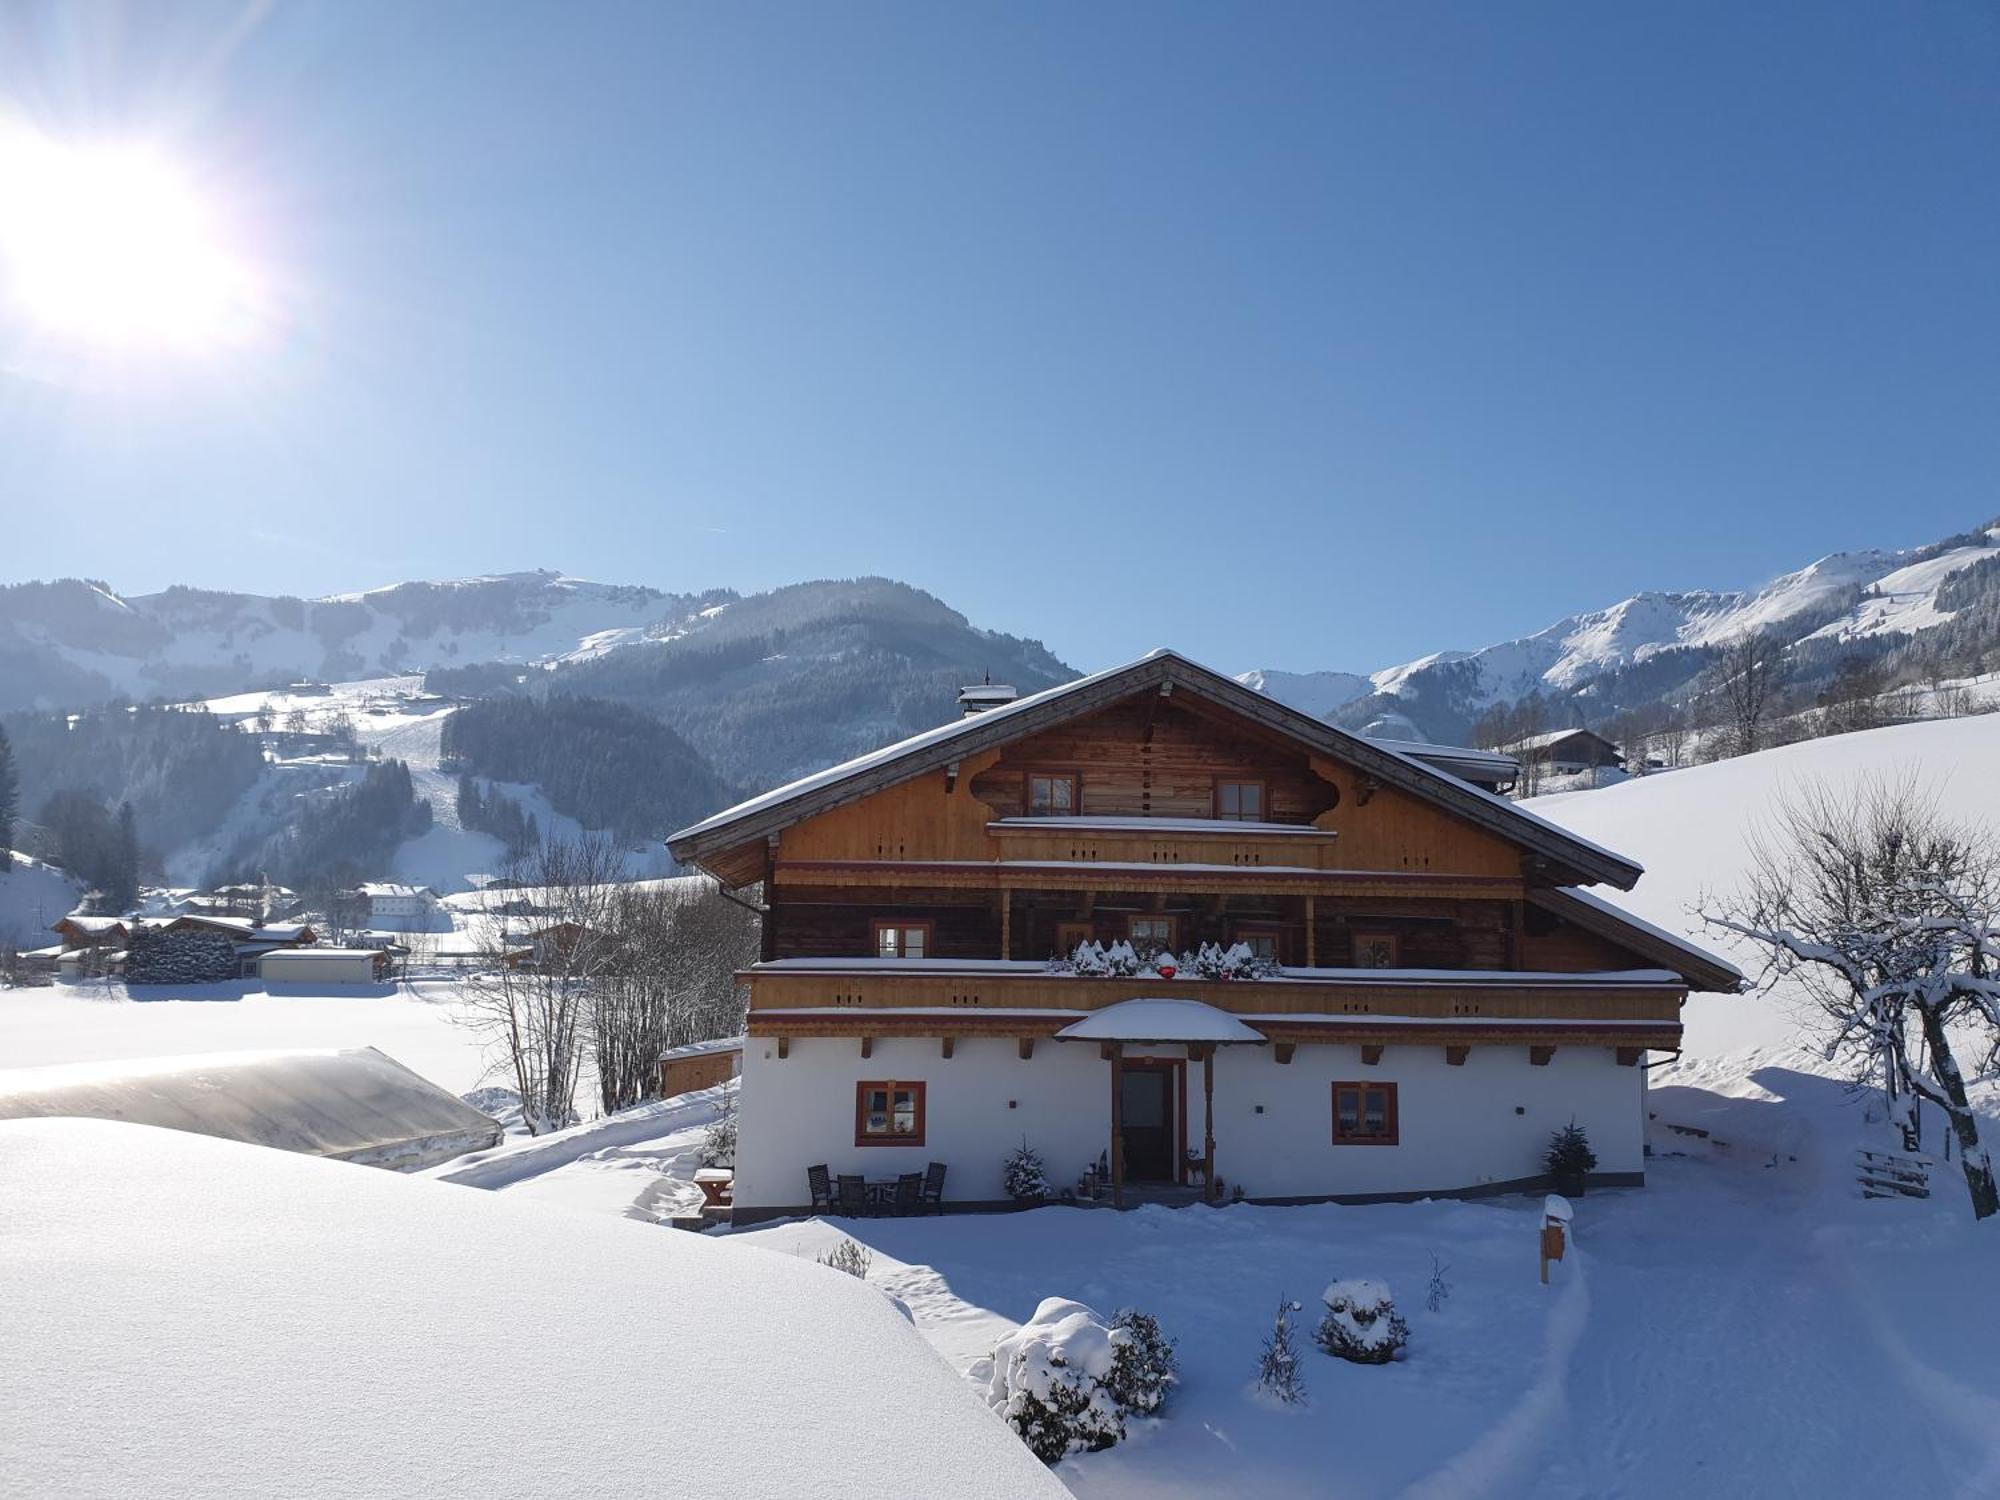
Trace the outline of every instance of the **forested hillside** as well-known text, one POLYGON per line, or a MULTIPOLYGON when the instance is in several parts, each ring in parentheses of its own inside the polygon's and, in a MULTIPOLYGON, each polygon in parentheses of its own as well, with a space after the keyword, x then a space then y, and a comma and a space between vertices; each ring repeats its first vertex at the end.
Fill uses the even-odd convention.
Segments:
POLYGON ((426 832, 433 820, 430 805, 414 795, 410 769, 400 761, 390 760, 370 765, 362 778, 306 802, 296 819, 228 873, 245 880, 267 873, 280 883, 304 890, 339 888, 383 874, 398 843, 426 832))
POLYGON ((210 832, 256 779, 263 763, 257 740, 198 708, 139 707, 105 709, 77 714, 16 714, 3 720, 19 778, 18 807, 20 818, 39 825, 50 800, 63 793, 90 800, 113 818, 119 805, 129 803, 140 848, 160 853, 210 832))
POLYGON ((590 828, 609 829, 625 840, 658 838, 737 799, 738 793, 692 746, 665 724, 638 708, 559 692, 542 699, 519 696, 488 699, 468 704, 444 720, 441 753, 461 770, 494 781, 537 784, 555 808, 590 828))

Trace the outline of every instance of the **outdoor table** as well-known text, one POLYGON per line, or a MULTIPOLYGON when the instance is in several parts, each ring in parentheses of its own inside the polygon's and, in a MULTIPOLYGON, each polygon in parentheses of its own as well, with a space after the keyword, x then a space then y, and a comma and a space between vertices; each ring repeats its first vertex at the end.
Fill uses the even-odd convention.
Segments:
POLYGON ((694 1173, 694 1182, 702 1191, 704 1208, 716 1208, 729 1206, 732 1200, 733 1170, 717 1168, 703 1168, 694 1173))

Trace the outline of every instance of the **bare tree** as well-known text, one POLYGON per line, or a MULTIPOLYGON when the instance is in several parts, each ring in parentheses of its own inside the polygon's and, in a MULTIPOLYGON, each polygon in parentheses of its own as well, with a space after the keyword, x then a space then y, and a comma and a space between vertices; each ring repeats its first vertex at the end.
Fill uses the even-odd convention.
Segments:
POLYGON ((1715 684, 1725 707, 1731 754, 1747 754, 1764 747, 1766 726, 1771 711, 1780 649, 1772 637, 1748 631, 1725 645, 1714 669, 1715 684))
POLYGON ((703 877, 622 887, 613 904, 610 922, 620 941, 596 991, 592 1038, 602 1106, 608 1112, 626 1108, 658 1093, 658 1058, 666 1048, 735 1034, 742 1028, 745 1004, 734 974, 756 958, 759 926, 751 912, 725 898, 713 880, 703 877))
POLYGON ((590 836, 576 841, 547 840, 508 868, 510 877, 531 891, 543 915, 526 931, 512 929, 496 909, 482 914, 487 933, 482 971, 468 986, 466 1020, 491 1039, 514 1078, 530 1134, 561 1128, 576 1120, 575 1097, 585 1053, 596 987, 614 958, 619 943, 610 923, 622 861, 611 841, 590 836))
POLYGON ((1986 834, 1945 820, 1932 797, 1911 781, 1874 781, 1838 792, 1822 784, 1805 789, 1783 802, 1774 834, 1755 838, 1752 875, 1740 896, 1703 916, 1711 928, 1749 938, 1768 955, 1761 984, 1792 978, 1827 1017, 1826 1056, 1851 1062, 1858 1082, 1881 1082, 1914 1139, 1914 1100, 1927 1100, 1942 1110, 1957 1143, 1974 1214, 1981 1219, 2000 1212, 1994 1169, 1971 1108, 1953 1040, 1973 1037, 1987 1049, 1986 1068, 2000 1057, 2000 874, 1986 834))

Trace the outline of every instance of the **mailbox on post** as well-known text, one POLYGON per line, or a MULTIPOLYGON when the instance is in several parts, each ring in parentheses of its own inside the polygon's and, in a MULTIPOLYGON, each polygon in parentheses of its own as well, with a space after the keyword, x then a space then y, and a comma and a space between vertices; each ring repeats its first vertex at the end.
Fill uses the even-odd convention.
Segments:
POLYGON ((1573 1212, 1567 1200, 1561 1196, 1551 1194, 1545 1200, 1542 1227, 1540 1233, 1540 1279, 1543 1284, 1549 1284, 1549 1262, 1564 1260, 1573 1212))

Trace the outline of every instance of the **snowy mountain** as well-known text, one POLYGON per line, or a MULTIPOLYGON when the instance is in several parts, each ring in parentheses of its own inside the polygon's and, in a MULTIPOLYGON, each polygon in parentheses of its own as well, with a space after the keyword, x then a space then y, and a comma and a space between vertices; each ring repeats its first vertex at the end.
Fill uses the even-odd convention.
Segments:
POLYGON ((1770 633, 1787 651, 1790 675, 1799 680, 1830 671, 1844 654, 1884 655, 1915 638, 1956 627, 1950 647, 1984 649, 2000 642, 1981 604, 2000 591, 2000 526, 1969 532, 1922 548, 1836 553, 1749 591, 1644 592, 1605 608, 1571 615, 1533 634, 1473 651, 1443 651, 1359 678, 1345 672, 1247 672, 1239 679, 1292 704, 1356 728, 1376 723, 1437 740, 1461 740, 1482 710, 1536 693, 1573 700, 1585 720, 1656 700, 1680 688, 1713 659, 1716 648, 1749 632, 1770 633), (1346 685, 1366 681, 1367 686, 1349 693, 1346 685))
POLYGON ((121 695, 139 699, 209 696, 308 679, 334 681, 484 661, 536 663, 603 652, 731 595, 675 596, 644 587, 600 584, 547 570, 438 582, 413 582, 310 600, 173 587, 157 594, 122 596, 103 582, 68 579, 0 587, 0 708, 74 707, 121 695))

